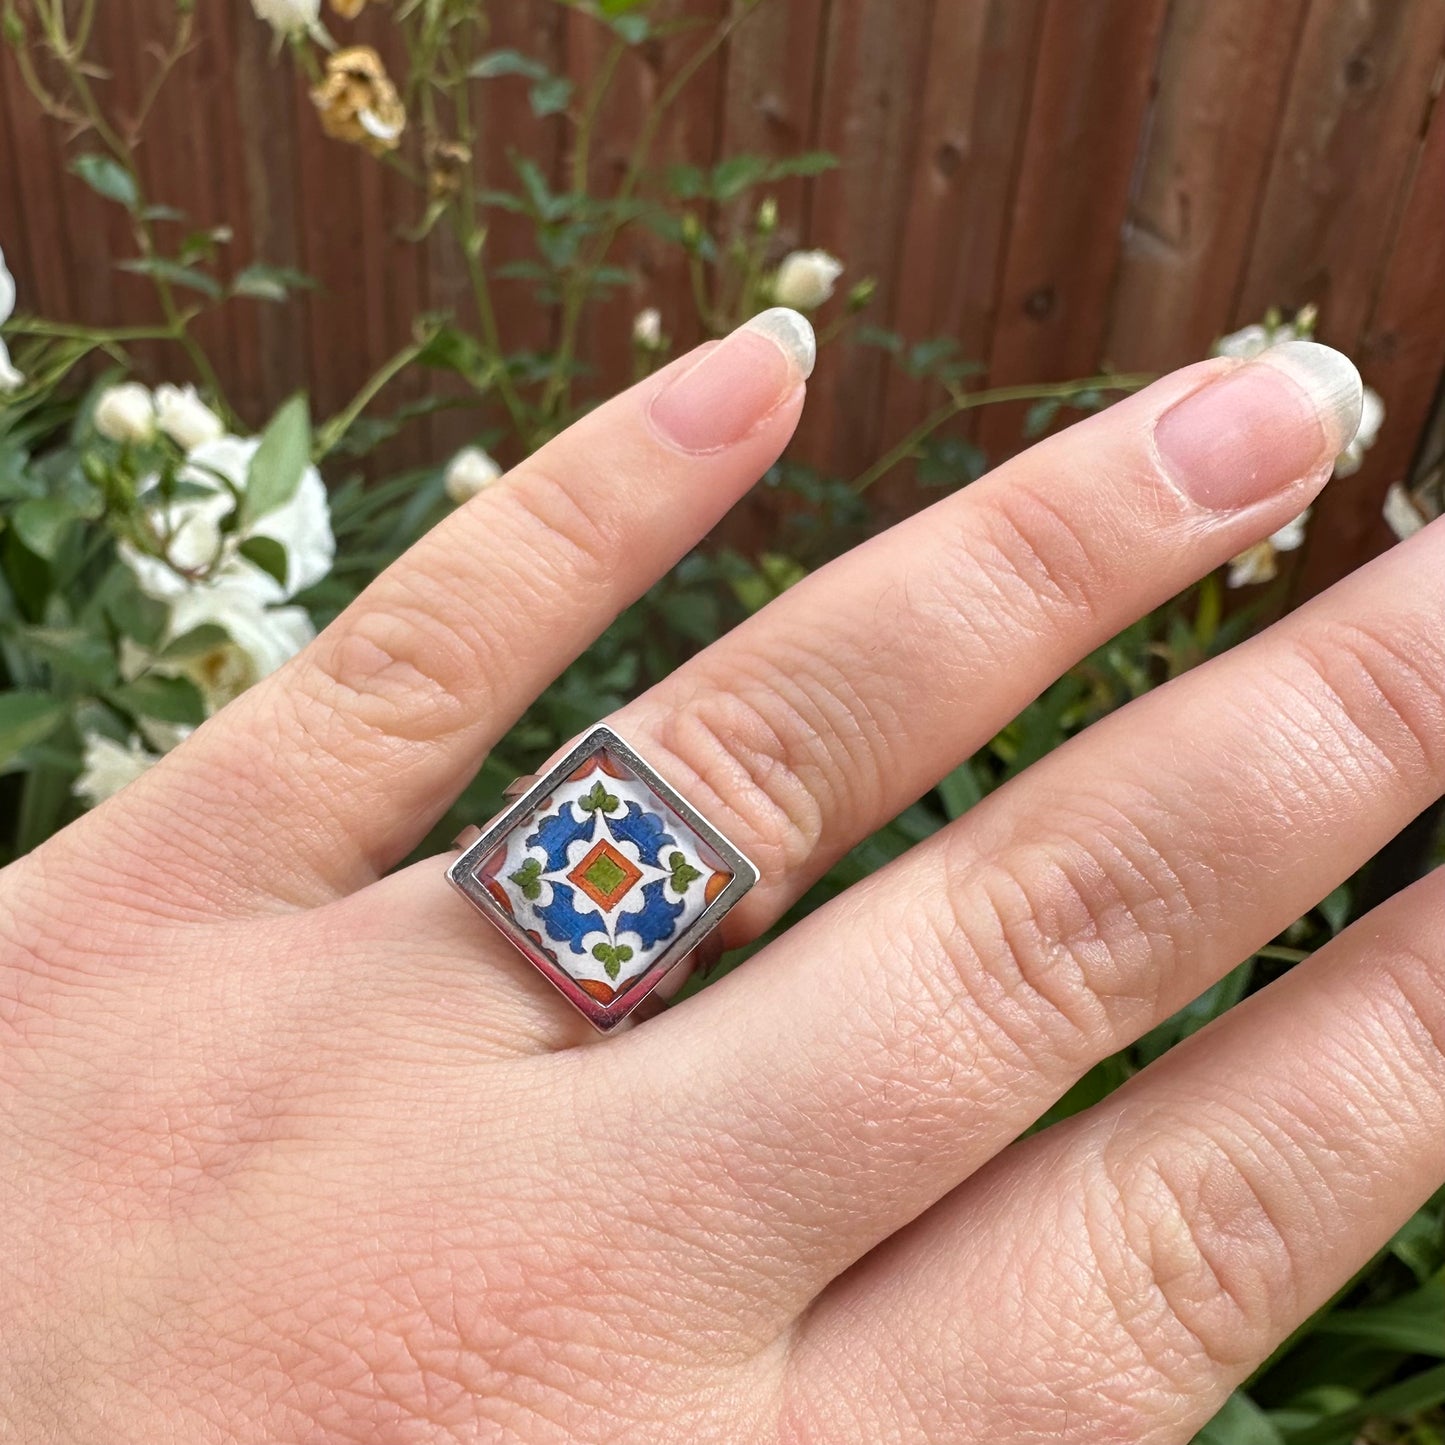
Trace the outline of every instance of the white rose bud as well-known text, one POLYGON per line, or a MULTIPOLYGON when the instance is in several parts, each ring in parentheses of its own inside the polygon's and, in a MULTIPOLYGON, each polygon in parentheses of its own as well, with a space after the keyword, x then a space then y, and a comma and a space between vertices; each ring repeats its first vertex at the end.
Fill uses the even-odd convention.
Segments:
POLYGON ((279 33, 288 35, 300 31, 310 30, 319 24, 321 0, 252 0, 252 6, 257 16, 268 23, 279 33))
POLYGON ((154 402, 157 422, 161 430, 187 452, 206 443, 217 440, 225 434, 225 427, 221 420, 200 398, 194 386, 178 387, 164 383, 155 390, 154 402))
POLYGON ((776 274, 773 289, 774 299, 778 305, 804 311, 816 309, 832 296, 837 282, 845 270, 843 263, 824 250, 794 251, 785 257, 776 274))
POLYGON ((502 468, 487 452, 477 447, 467 447, 459 451, 447 467, 444 478, 444 485, 447 496, 456 504, 462 504, 492 484, 502 476, 502 468))
POLYGON ((656 308, 646 308, 636 315, 633 325, 633 341, 641 350, 654 351, 662 347, 662 324, 660 311, 656 308))
MULTIPOLYGON (((0 327, 8 321, 14 309, 16 298, 16 290, 13 278, 5 265, 3 251, 0 251, 0 327)), ((24 383, 24 377, 12 364, 6 344, 0 339, 0 395, 15 390, 24 383)))
POLYGON ((119 443, 144 443, 154 438, 156 427, 156 410, 152 395, 146 387, 131 381, 109 388, 100 395, 94 414, 94 425, 101 435, 119 443))

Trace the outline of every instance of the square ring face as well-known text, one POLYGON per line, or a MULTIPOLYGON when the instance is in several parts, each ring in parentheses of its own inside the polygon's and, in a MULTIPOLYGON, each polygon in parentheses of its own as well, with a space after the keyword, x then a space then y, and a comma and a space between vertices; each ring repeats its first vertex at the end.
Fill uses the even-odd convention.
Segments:
POLYGON ((448 870, 448 878, 594 1026, 605 1032, 617 1026, 753 886, 759 876, 753 864, 684 800, 608 727, 597 727, 492 823, 448 870))

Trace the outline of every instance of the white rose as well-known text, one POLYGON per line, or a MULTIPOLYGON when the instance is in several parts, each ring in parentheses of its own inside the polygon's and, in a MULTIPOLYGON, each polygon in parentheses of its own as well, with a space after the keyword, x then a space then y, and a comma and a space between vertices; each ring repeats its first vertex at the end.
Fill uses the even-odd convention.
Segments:
POLYGON ((1338 477, 1346 477, 1357 473, 1363 464, 1366 452, 1376 443, 1385 417, 1385 409, 1382 398, 1372 388, 1364 387, 1360 425, 1355 436, 1349 445, 1336 461, 1334 475, 1338 477))
POLYGON ((1278 554, 1296 550, 1303 545, 1312 509, 1308 508, 1266 539, 1232 558, 1226 580, 1229 587, 1236 588, 1269 582, 1278 575, 1278 554))
MULTIPOLYGON (((13 277, 5 265, 3 251, 0 251, 0 326, 4 325, 13 313, 16 300, 16 289, 13 277)), ((24 376, 12 366, 6 343, 0 338, 0 395, 13 391, 24 383, 24 376)))
POLYGON ((444 476, 444 486, 447 496, 455 503, 460 505, 491 485, 503 475, 502 467, 485 451, 477 447, 466 447, 457 453, 447 467, 444 476))
POLYGON ((145 749, 137 739, 132 738, 128 744, 121 744, 102 734, 88 733, 84 737, 83 771, 73 784, 74 794, 90 807, 95 807, 115 794, 154 765, 159 758, 145 749))
POLYGON ((234 576, 189 589, 174 600, 167 632, 170 638, 182 637, 200 627, 212 623, 225 631, 226 637, 204 652, 158 664, 158 669, 190 678, 204 698, 210 716, 263 678, 271 674, 309 643, 316 634, 306 609, 298 606, 268 606, 243 577, 234 576))
POLYGON ((144 386, 134 381, 107 388, 99 397, 94 412, 94 425, 100 434, 118 443, 144 443, 154 438, 156 426, 156 410, 150 391, 144 386))
POLYGON ((646 308, 636 315, 633 325, 633 341, 642 350, 653 351, 660 349, 662 342, 662 323, 660 311, 656 308, 646 308))
POLYGON ((824 250, 794 251, 785 257, 774 279, 773 292, 776 304, 804 311, 816 309, 832 296, 837 282, 845 270, 843 263, 824 250))
POLYGON ((156 389, 154 400, 157 421, 160 429, 183 449, 189 451, 205 443, 218 440, 225 435, 225 428, 220 418, 200 398, 194 386, 178 387, 165 383, 156 389))
POLYGON ((319 24, 321 0, 252 0, 252 7, 258 17, 271 25, 278 33, 287 34, 311 29, 319 24))
POLYGON ((1427 526, 1428 519, 1402 483, 1396 481, 1388 490, 1383 507, 1384 520, 1399 540, 1406 540, 1427 526))

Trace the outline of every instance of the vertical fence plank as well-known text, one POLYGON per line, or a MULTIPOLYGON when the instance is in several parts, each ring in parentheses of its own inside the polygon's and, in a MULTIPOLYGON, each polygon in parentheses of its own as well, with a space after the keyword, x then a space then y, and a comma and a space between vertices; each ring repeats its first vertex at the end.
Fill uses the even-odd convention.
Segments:
POLYGON ((1394 233, 1377 298, 1356 354, 1364 375, 1379 391, 1387 406, 1386 424, 1360 472, 1350 478, 1333 480, 1320 500, 1299 582, 1302 595, 1317 593, 1394 540, 1381 520, 1381 504, 1388 485, 1409 475, 1420 436, 1429 423, 1445 361, 1445 131, 1445 104, 1437 93, 1431 109, 1426 136, 1417 151, 1399 228, 1394 233))
MULTIPOLYGON (((977 361, 987 356, 995 321, 995 305, 1043 11, 1042 0, 965 0, 936 7, 929 37, 917 149, 907 194, 897 262, 892 327, 910 341, 943 335, 957 339, 961 356, 977 361)), ((944 400, 939 387, 922 384, 896 369, 889 372, 883 403, 882 441, 886 445, 904 435, 923 413, 944 400)), ((910 486, 888 487, 887 497, 906 507, 918 504, 910 486)))
MULTIPOLYGON (((843 160, 841 168, 819 177, 814 190, 810 240, 846 262, 843 288, 871 276, 876 282, 875 315, 891 316, 897 285, 896 263, 917 139, 922 95, 916 81, 924 66, 935 0, 896 0, 890 7, 835 3, 828 16, 817 144, 843 160)), ((886 369, 881 352, 859 348, 824 350, 801 431, 806 455, 844 476, 860 469, 878 447, 880 418, 876 402, 886 369)))
MULTIPOLYGON (((720 125, 722 154, 755 154, 777 159, 800 154, 814 146, 822 54, 821 45, 827 0, 789 0, 786 4, 764 3, 730 41, 720 125)), ((795 176, 768 188, 780 209, 771 260, 812 241, 806 228, 813 182, 795 176)), ((740 204, 731 207, 725 232, 733 236, 754 220, 751 206, 740 204)))
MULTIPOLYGON (((1046 12, 990 363, 992 385, 1090 374, 1100 364, 1107 328, 1109 294, 1118 264, 1120 243, 1165 6, 1162 0, 1098 0, 1084 5, 1052 0, 1046 12)), ((977 433, 992 458, 1020 447, 1021 408, 1001 405, 984 413, 977 433)))
POLYGON ((1421 123, 1431 96, 1445 34, 1445 0, 1353 0, 1347 4, 1315 2, 1307 18, 1280 137, 1256 229, 1255 244, 1235 316, 1240 322, 1255 318, 1271 305, 1297 306, 1310 301, 1320 306, 1323 336, 1348 349, 1356 344, 1366 324, 1421 123))
POLYGON ((1307 0, 1275 0, 1265 7, 1254 0, 1175 0, 1168 14, 1161 47, 1158 95, 1152 112, 1137 192, 1126 229, 1104 356, 1117 370, 1165 370, 1203 355, 1213 339, 1230 329, 1253 237, 1252 232, 1275 145, 1307 0))

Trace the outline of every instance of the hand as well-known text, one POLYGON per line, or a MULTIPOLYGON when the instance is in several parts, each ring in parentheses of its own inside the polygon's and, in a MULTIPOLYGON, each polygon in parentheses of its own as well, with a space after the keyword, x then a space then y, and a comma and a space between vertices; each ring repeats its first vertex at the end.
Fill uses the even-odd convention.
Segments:
MULTIPOLYGON (((583 421, 428 535, 295 662, 239 700, 131 788, 0 875, 0 1393, 3 1439, 30 1442, 529 1442, 691 1445, 1186 1440, 1252 1366, 1366 1260, 1445 1175, 1445 885, 1427 879, 1081 1117, 1012 1144, 1081 1073, 1196 995, 1337 885, 1441 791, 1445 766, 1445 528, 1433 527, 1257 638, 1100 723, 692 1000, 601 1042, 446 883, 441 859, 389 875, 534 696, 613 616, 708 531, 781 450, 800 413, 812 339, 792 313, 773 313, 704 354, 683 359, 583 421)), ((761 866, 763 880, 728 922, 732 945, 759 934, 841 854, 956 767, 1075 659, 1307 505, 1358 418, 1359 379, 1338 354, 1301 342, 1250 361, 1193 366, 1061 434, 813 576, 611 721, 761 866)))

